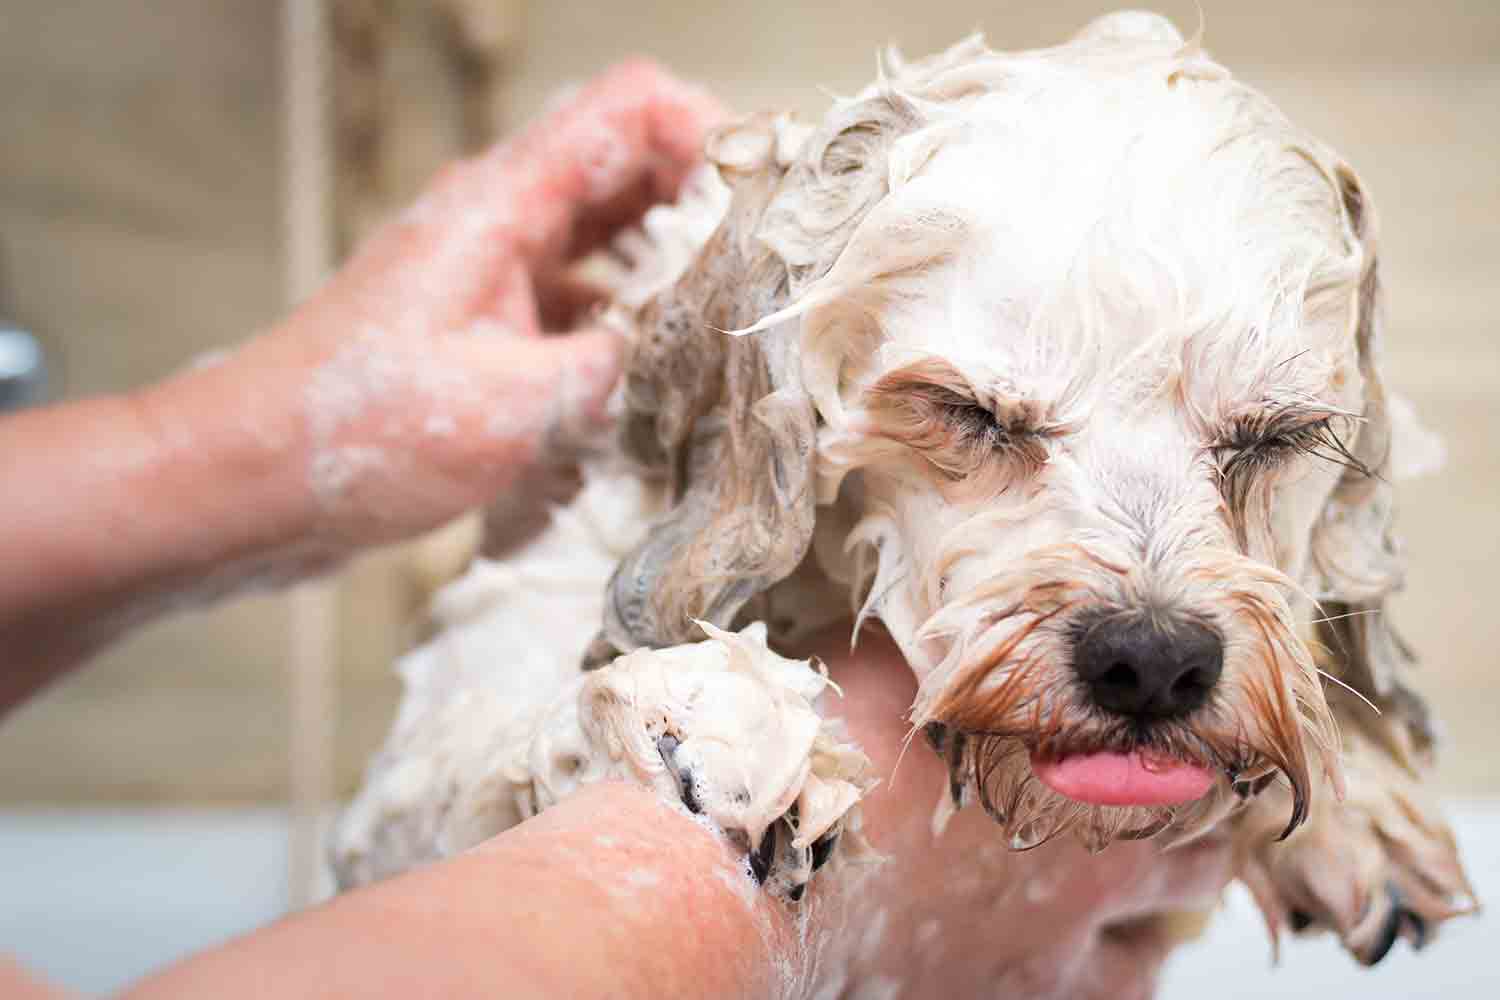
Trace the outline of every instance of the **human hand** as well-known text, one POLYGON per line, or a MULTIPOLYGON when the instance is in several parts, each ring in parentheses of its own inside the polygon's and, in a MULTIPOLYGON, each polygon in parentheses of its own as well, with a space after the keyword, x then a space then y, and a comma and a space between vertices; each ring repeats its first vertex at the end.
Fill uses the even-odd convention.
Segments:
POLYGON ((610 332, 585 327, 558 337, 545 334, 573 329, 589 306, 567 282, 567 266, 674 192, 701 156, 703 132, 720 114, 713 99, 646 62, 631 62, 601 76, 550 111, 512 141, 445 170, 416 204, 377 233, 337 276, 278 327, 225 361, 238 392, 239 417, 270 425, 267 437, 285 443, 288 473, 297 476, 306 501, 308 531, 343 550, 408 537, 506 494, 539 459, 564 447, 563 439, 600 435, 603 404, 619 373, 621 346, 610 332))
POLYGON ((568 265, 675 190, 699 159, 704 130, 720 115, 714 100, 647 63, 634 61, 606 73, 537 121, 513 141, 446 170, 412 209, 379 231, 341 272, 281 324, 225 356, 143 389, 12 415, 0 425, 0 449, 29 472, 7 498, 0 550, 13 573, 0 573, 0 633, 13 667, 0 673, 0 711, 118 636, 167 610, 206 602, 249 586, 283 584, 330 567, 362 548, 418 534, 470 509, 535 493, 537 459, 567 454, 566 443, 600 435, 603 403, 618 375, 620 344, 597 328, 548 337, 543 333, 572 329, 588 305, 567 282, 568 265))
POLYGON ((849 939, 878 940, 878 948, 856 948, 853 973, 863 979, 882 977, 902 984, 902 996, 1150 997, 1162 962, 1177 936, 1192 930, 1196 916, 1214 905, 1231 874, 1228 842, 1210 839, 1163 854, 1153 842, 1121 842, 1094 856, 1065 838, 1029 852, 1011 852, 998 827, 975 805, 956 814, 940 836, 933 836, 930 817, 948 782, 946 769, 918 736, 902 754, 909 728, 904 718, 917 690, 910 669, 884 634, 865 634, 855 652, 848 651, 847 631, 839 629, 813 644, 845 696, 825 702, 825 712, 844 718, 853 737, 869 755, 882 782, 862 803, 866 832, 874 847, 888 858, 857 887, 858 908, 847 908, 849 924, 839 932, 849 939))

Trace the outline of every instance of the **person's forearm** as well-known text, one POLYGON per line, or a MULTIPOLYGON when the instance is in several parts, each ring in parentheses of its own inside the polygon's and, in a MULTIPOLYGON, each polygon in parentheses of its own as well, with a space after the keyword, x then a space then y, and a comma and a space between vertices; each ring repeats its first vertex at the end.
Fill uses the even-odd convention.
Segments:
POLYGON ((11 706, 127 628, 165 609, 215 597, 252 578, 295 576, 327 555, 306 544, 309 500, 288 459, 302 446, 294 429, 260 418, 279 409, 262 400, 237 398, 233 366, 219 370, 197 370, 134 394, 105 397, 12 415, 0 420, 0 451, 5 467, 5 489, 0 501, 0 712, 11 706))
POLYGON ((165 971, 127 993, 136 1000, 182 997, 446 997, 764 997, 778 995, 809 959, 798 942, 815 940, 829 901, 810 893, 797 912, 753 885, 742 856, 701 826, 637 786, 608 783, 588 787, 554 808, 466 854, 351 893, 165 971), (813 921, 797 932, 797 919, 813 921))

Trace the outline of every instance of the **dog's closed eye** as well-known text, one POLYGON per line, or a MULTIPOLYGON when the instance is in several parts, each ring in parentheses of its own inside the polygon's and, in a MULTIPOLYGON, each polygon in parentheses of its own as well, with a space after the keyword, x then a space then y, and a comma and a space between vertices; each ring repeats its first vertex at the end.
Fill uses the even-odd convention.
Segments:
POLYGON ((886 374, 869 389, 865 399, 874 434, 912 449, 952 482, 982 490, 1002 489, 1017 477, 1031 473, 1045 461, 1049 429, 1035 419, 1032 407, 1020 402, 1001 411, 981 404, 966 380, 947 363, 933 359, 916 363, 886 374))
POLYGON ((1343 435, 1356 419, 1347 414, 1297 407, 1264 409, 1232 418, 1208 448, 1217 469, 1223 496, 1236 516, 1237 528, 1243 539, 1252 506, 1267 514, 1276 472, 1300 455, 1332 463, 1366 476, 1373 474, 1352 452, 1343 435))
POLYGON ((932 404, 940 421, 960 440, 978 449, 994 450, 1012 446, 1035 432, 1023 423, 1003 423, 994 411, 976 402, 956 399, 952 401, 933 400, 932 404))
POLYGON ((1331 462, 1366 475, 1372 474, 1351 451, 1342 435, 1351 418, 1339 413, 1283 411, 1241 416, 1231 421, 1210 448, 1225 479, 1238 475, 1249 475, 1275 467, 1292 456, 1305 455, 1331 462))

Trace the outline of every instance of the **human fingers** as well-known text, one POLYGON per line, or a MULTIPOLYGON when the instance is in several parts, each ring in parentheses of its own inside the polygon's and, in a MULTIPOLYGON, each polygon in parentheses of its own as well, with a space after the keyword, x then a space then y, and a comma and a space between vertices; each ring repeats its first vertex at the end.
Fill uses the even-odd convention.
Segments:
POLYGON ((571 251, 588 249, 638 217, 652 203, 672 197, 701 154, 704 132, 723 116, 719 104, 702 89, 679 81, 649 61, 635 60, 616 66, 561 102, 513 138, 480 155, 445 167, 416 203, 380 231, 359 251, 340 281, 341 289, 372 313, 416 315, 435 332, 462 325, 475 314, 501 316, 514 333, 537 333, 535 301, 516 291, 529 288, 532 273, 563 260, 571 251))
POLYGON ((690 170, 701 161, 704 134, 723 117, 723 108, 702 89, 679 80, 651 61, 636 59, 613 67, 524 130, 517 138, 480 156, 460 186, 476 197, 499 194, 513 212, 517 252, 532 262, 558 257, 583 223, 612 223, 617 227, 637 217, 651 203, 672 197, 690 170))

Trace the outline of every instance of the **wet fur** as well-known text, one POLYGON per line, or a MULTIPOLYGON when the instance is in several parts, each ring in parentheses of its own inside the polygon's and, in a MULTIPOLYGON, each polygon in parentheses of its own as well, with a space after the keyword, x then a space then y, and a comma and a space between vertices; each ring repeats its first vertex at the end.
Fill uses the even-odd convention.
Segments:
MULTIPOLYGON (((1250 859, 1311 820, 1325 832, 1361 820, 1339 804, 1351 739, 1416 780, 1431 770, 1428 712, 1407 681, 1410 657, 1384 612, 1404 573, 1393 525, 1392 451, 1401 428, 1378 369, 1382 310, 1374 212, 1353 170, 1159 18, 1130 13, 1102 19, 1064 47, 1001 55, 974 39, 919 64, 889 57, 875 86, 839 103, 815 131, 778 116, 754 116, 721 132, 709 146, 728 206, 702 250, 654 291, 627 294, 614 317, 636 342, 623 393, 622 447, 646 479, 663 484, 672 507, 613 574, 591 666, 630 650, 689 642, 695 617, 729 628, 752 617, 769 619, 783 642, 838 612, 838 602, 805 598, 848 593, 861 623, 876 617, 899 643, 922 684, 910 717, 950 764, 953 806, 978 801, 1020 848, 1072 833, 1097 850, 1119 837, 1192 836, 1238 815, 1250 859), (996 231, 1027 217, 1004 199, 1041 200, 1037 191, 992 192, 924 180, 935 169, 960 180, 1009 175, 964 167, 963 155, 993 156, 985 130, 1016 130, 1012 90, 1070 105, 1071 87, 1082 101, 1113 92, 1127 124, 1139 101, 1164 115, 1156 130, 1077 146, 1124 160, 1156 142, 1163 167, 1187 171, 1182 198, 1205 197, 1206 213, 1181 231, 1145 224, 1170 208, 1151 184, 1110 193, 1072 251, 1067 270, 991 304, 972 248, 1027 263, 996 231), (1066 641, 1079 615, 1171 608, 1213 625, 1227 636, 1224 678, 1207 707, 1186 721, 1142 730, 1091 709, 1072 679, 1066 641), (1217 791, 1186 808, 1085 807, 1050 792, 1031 775, 1029 756, 1149 746, 1221 771, 1217 791), (1102 362, 1146 375, 1120 420, 1145 412, 1135 441, 1113 442, 1100 427, 1102 362), (956 323, 979 314, 1017 334, 996 354, 956 323), (920 331, 932 320, 955 323, 953 349, 920 331), (1120 333, 1150 308, 1156 325, 1122 346, 1120 333), (1239 439, 1280 436, 1282 452, 1253 451, 1239 439)), ((1462 909, 1463 877, 1449 838, 1425 881, 1433 922, 1462 909)), ((1275 876, 1256 863, 1272 930, 1287 923, 1275 876)), ((1289 859, 1316 834, 1283 845, 1289 859)))

